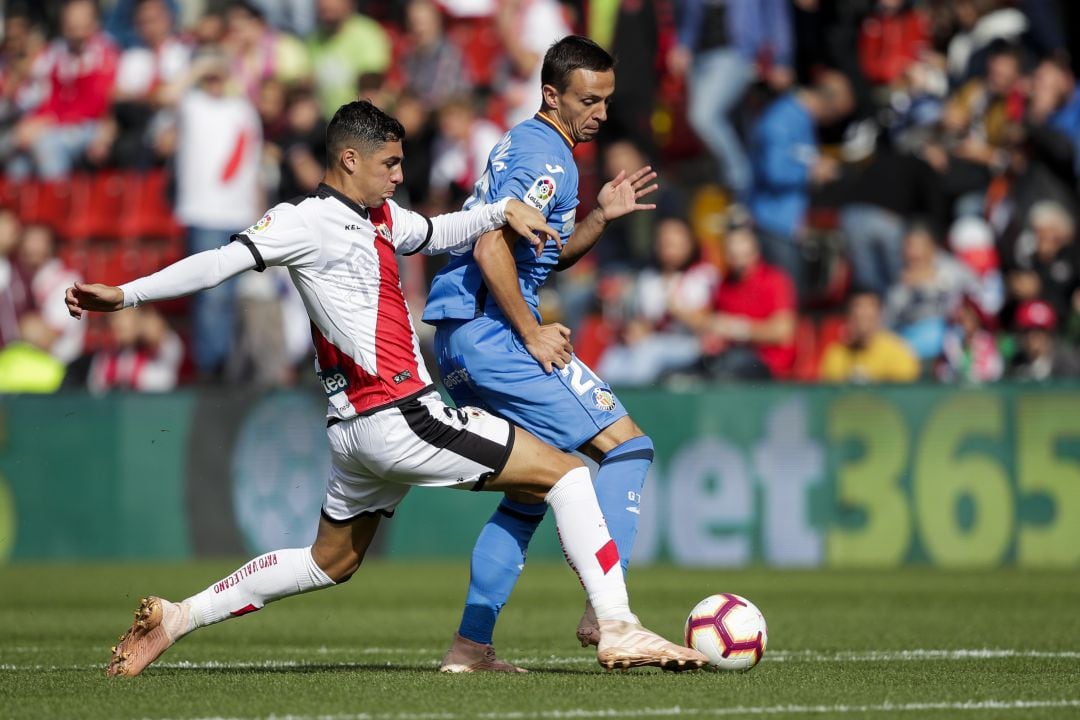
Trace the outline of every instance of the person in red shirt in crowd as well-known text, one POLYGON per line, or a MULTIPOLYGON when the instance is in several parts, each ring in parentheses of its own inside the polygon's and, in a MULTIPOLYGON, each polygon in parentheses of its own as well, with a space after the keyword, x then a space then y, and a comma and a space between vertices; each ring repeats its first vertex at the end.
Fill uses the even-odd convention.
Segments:
POLYGON ((789 375, 795 360, 796 294, 792 281, 783 271, 763 261, 757 238, 746 216, 739 211, 730 219, 724 248, 726 267, 723 279, 713 297, 711 311, 693 312, 672 303, 671 311, 677 318, 696 331, 701 339, 705 356, 704 364, 709 375, 718 379, 783 379, 789 375))
POLYGON ((69 173, 73 165, 93 140, 108 110, 120 52, 100 30, 97 9, 93 0, 65 0, 60 17, 61 38, 53 41, 35 64, 33 71, 36 78, 45 85, 45 97, 41 104, 17 124, 14 130, 15 147, 20 152, 9 161, 7 171, 12 177, 23 178, 34 172, 43 179, 58 179, 69 173))
POLYGON ((929 22, 922 11, 913 7, 908 0, 878 0, 876 9, 864 19, 859 30, 858 49, 860 67, 867 80, 876 85, 892 85, 902 80, 905 72, 929 46, 929 22))

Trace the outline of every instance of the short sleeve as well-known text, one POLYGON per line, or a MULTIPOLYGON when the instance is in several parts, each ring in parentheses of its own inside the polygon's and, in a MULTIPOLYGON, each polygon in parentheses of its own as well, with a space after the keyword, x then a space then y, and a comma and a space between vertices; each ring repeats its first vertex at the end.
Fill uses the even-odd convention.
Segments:
POLYGON ((245 245, 251 252, 256 262, 256 270, 260 272, 269 266, 302 266, 313 261, 319 255, 319 247, 297 208, 288 204, 281 204, 271 209, 256 223, 245 231, 233 235, 231 240, 245 245))
POLYGON ((562 165, 557 157, 540 153, 536 153, 520 159, 504 172, 493 195, 493 200, 509 197, 519 200, 537 209, 549 219, 558 212, 563 212, 577 206, 577 187, 572 175, 573 168, 567 169, 562 165))
POLYGON ((421 251, 431 240, 433 232, 433 225, 427 217, 413 211, 403 208, 393 201, 389 200, 385 203, 389 209, 392 225, 391 238, 396 251, 408 255, 414 254, 421 251))

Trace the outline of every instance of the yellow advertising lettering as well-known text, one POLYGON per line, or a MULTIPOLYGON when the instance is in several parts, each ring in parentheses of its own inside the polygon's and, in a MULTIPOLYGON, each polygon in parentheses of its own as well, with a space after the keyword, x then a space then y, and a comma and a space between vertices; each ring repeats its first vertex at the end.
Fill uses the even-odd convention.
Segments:
POLYGON ((908 500, 901 485, 910 447, 908 430, 904 420, 894 406, 882 398, 867 394, 840 397, 828 407, 826 430, 829 444, 836 445, 853 441, 861 445, 861 456, 837 468, 837 510, 841 521, 827 532, 826 554, 828 564, 835 566, 899 566, 904 562, 910 546, 911 524, 908 500), (866 520, 857 527, 845 526, 842 515, 854 512, 862 514, 866 520))

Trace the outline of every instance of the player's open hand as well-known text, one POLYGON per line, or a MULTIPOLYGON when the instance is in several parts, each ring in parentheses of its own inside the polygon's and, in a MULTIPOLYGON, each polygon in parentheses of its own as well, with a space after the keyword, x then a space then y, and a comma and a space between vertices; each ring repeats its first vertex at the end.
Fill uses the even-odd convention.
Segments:
POLYGON ((596 199, 605 221, 609 222, 617 218, 639 210, 655 210, 655 204, 644 204, 637 201, 659 189, 657 184, 652 182, 657 176, 650 166, 646 166, 627 176, 626 171, 621 171, 615 178, 604 185, 596 199))
POLYGON ((550 374, 554 368, 561 369, 570 362, 573 350, 570 340, 571 332, 569 328, 559 323, 553 323, 544 325, 539 325, 523 339, 526 348, 530 353, 541 365, 546 373, 550 374))
POLYGON ((71 316, 80 319, 85 311, 92 311, 109 312, 119 310, 123 308, 124 295, 122 290, 118 287, 97 283, 90 283, 76 282, 73 286, 68 288, 65 294, 66 305, 71 316))
POLYGON ((516 199, 511 199, 507 204, 505 212, 507 223, 516 233, 527 240, 533 247, 537 257, 541 256, 548 240, 554 240, 560 252, 564 243, 561 236, 556 230, 548 225, 544 216, 535 208, 516 199))

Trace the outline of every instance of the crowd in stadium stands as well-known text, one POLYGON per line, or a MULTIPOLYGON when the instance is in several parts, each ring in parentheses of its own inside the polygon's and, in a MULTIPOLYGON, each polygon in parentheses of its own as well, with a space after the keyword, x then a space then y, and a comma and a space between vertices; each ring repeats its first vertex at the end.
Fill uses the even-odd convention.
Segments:
MULTIPOLYGON (((311 191, 321 179, 326 121, 340 104, 364 96, 398 117, 406 128, 403 203, 430 215, 458 208, 484 170, 487 153, 509 126, 531 115, 540 105, 539 61, 551 42, 571 32, 585 33, 613 51, 619 61, 616 93, 600 141, 577 146, 584 212, 607 177, 650 163, 661 173, 657 209, 613 222, 592 255, 562 275, 544 300, 545 319, 571 325, 578 355, 615 386, 676 385, 702 380, 983 383, 1005 378, 1032 380, 1080 376, 1080 244, 1076 240, 1080 162, 1080 101, 1069 34, 1080 10, 1059 0, 313 0, 11 0, 3 5, 0 76, 0 391, 74 387, 160 391, 188 382, 250 382, 273 387, 301 381, 311 353, 305 317, 286 274, 248 273, 196 298, 77 322, 66 317, 62 290, 76 278, 119 284, 191 253, 224 244, 273 203, 311 191)), ((404 289, 414 311, 420 311, 435 260, 417 256, 403 259, 404 289)))

